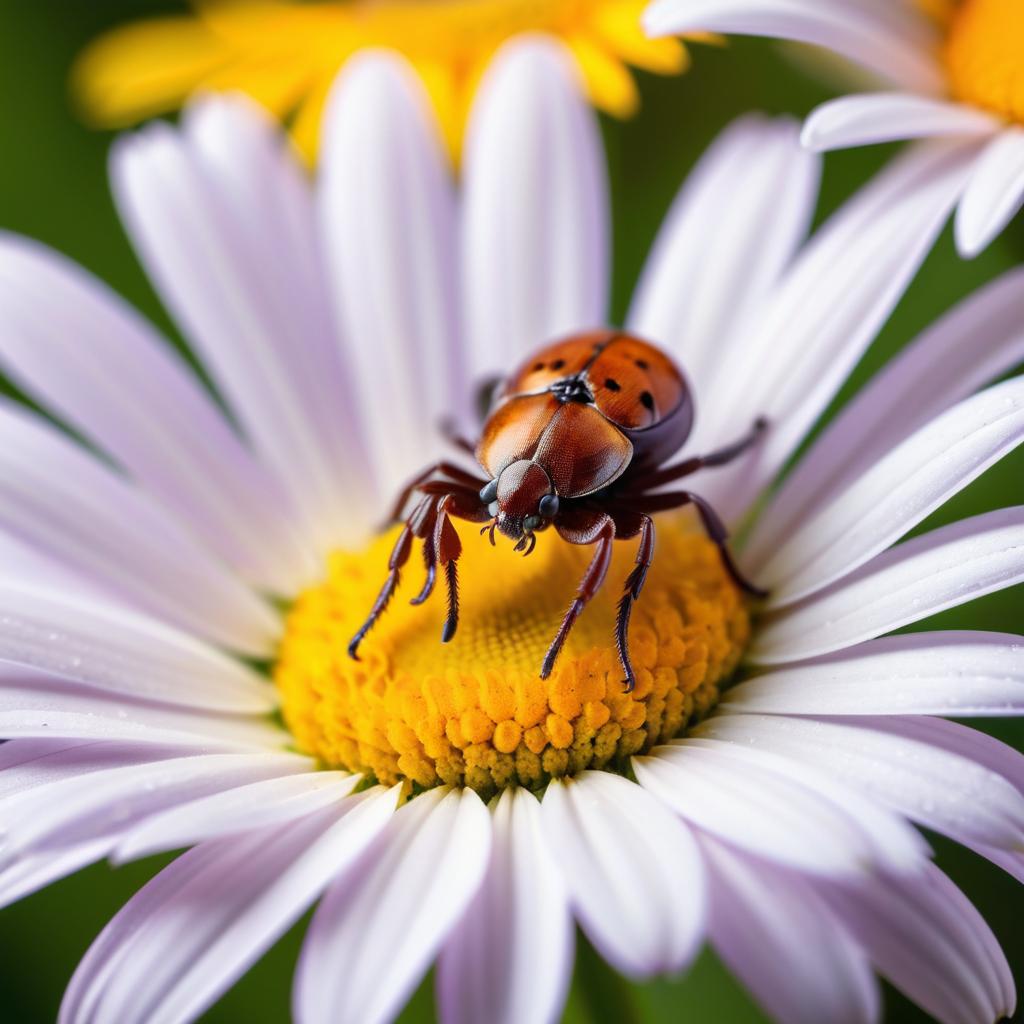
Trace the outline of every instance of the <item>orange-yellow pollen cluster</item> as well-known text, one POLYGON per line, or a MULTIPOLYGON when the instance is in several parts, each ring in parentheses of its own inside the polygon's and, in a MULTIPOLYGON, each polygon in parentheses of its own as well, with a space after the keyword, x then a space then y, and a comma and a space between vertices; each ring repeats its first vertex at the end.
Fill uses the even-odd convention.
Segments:
POLYGON ((605 589, 586 609, 549 680, 538 678, 540 663, 591 552, 565 543, 552 533, 542 534, 534 554, 525 560, 504 543, 493 549, 473 528, 462 528, 462 619, 457 636, 448 646, 439 643, 445 603, 442 584, 425 606, 411 607, 408 600, 420 590, 422 570, 413 559, 388 612, 362 645, 358 664, 347 657, 346 644, 370 607, 384 576, 391 535, 359 554, 339 553, 332 558, 326 582, 303 593, 292 609, 274 675, 281 692, 285 718, 299 748, 329 765, 367 773, 386 785, 405 780, 419 786, 466 785, 486 795, 513 783, 537 788, 552 778, 591 768, 614 768, 629 756, 680 734, 714 705, 720 685, 733 672, 748 638, 749 622, 742 598, 723 570, 715 547, 675 520, 659 522, 656 559, 633 616, 629 639, 638 682, 632 693, 624 693, 622 671, 611 643, 616 602, 634 557, 634 543, 619 543, 605 589))
POLYGON ((952 93, 959 99, 1015 121, 1024 122, 1024 2, 1020 0, 962 0, 951 19, 946 45, 946 60, 952 93))

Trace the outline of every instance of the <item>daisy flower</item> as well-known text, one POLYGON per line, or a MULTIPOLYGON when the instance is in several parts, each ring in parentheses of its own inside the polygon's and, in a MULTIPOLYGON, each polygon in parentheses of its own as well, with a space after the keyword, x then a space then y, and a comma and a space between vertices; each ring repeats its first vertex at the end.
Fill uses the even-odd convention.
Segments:
POLYGON ((1007 225, 1024 203, 1024 5, 1015 0, 680 0, 652 0, 644 16, 645 28, 655 37, 701 29, 774 37, 816 45, 851 61, 871 74, 880 91, 842 97, 819 106, 804 123, 803 144, 820 151, 898 140, 940 137, 972 140, 975 160, 957 209, 954 232, 959 251, 967 258, 979 254, 1007 225))
MULTIPOLYGON (((0 409, 0 505, 5 571, 0 597, 1 902, 10 903, 89 862, 190 848, 142 889, 98 936, 69 985, 62 1022, 194 1020, 315 903, 293 989, 296 1021, 388 1022, 435 961, 440 1020, 526 1024, 559 1018, 572 966, 576 923, 611 966, 633 978, 684 971, 705 939, 780 1022, 876 1021, 879 972, 946 1024, 990 1022, 1014 1009, 1014 984, 993 932, 933 860, 916 824, 950 836, 1024 878, 1024 760, 1007 746, 941 716, 1015 715, 1024 703, 1019 637, 977 632, 887 633, 1024 578, 1024 509, 1006 508, 895 542, 1024 438, 1024 379, 990 383, 1024 358, 1022 273, 1010 273, 965 301, 905 349, 812 444, 772 497, 762 499, 885 321, 948 217, 970 164, 970 149, 942 142, 900 158, 807 239, 819 166, 789 121, 746 118, 724 131, 680 190, 642 275, 627 325, 679 356, 700 403, 692 451, 732 441, 758 411, 772 422, 763 442, 738 465, 702 474, 698 485, 734 523, 757 504, 742 562, 772 593, 763 609, 746 604, 708 541, 686 519, 660 518, 657 556, 631 628, 637 687, 626 694, 610 637, 616 606, 610 587, 589 605, 549 681, 537 679, 537 661, 588 553, 544 534, 530 560, 463 530, 463 623, 453 644, 438 644, 444 600, 409 607, 420 580, 408 579, 355 663, 345 649, 381 584, 391 537, 373 537, 400 482, 439 454, 438 417, 470 415, 471 383, 548 339, 605 322, 608 314, 608 209, 599 131, 558 48, 535 40, 505 50, 488 73, 471 120, 458 205, 421 84, 397 56, 363 55, 343 72, 326 112, 324 160, 313 188, 263 112, 242 97, 207 97, 189 106, 179 129, 157 123, 118 143, 111 158, 115 197, 140 259, 204 365, 213 395, 144 321, 95 280, 40 244, 8 235, 0 245, 0 361, 15 382, 89 447, 19 406, 0 409)), ((622 543, 611 576, 624 579, 635 553, 622 543)))
POLYGON ((457 155, 471 101, 485 68, 504 41, 523 33, 542 32, 560 40, 576 66, 581 90, 596 107, 618 118, 631 117, 640 101, 630 67, 666 76, 682 73, 689 64, 688 52, 678 39, 650 40, 639 27, 644 0, 323 0, 305 4, 290 0, 193 0, 194 14, 145 20, 109 31, 84 52, 73 73, 73 87, 88 118, 103 127, 121 127, 177 107, 199 90, 239 90, 251 96, 279 118, 290 123, 295 140, 309 161, 315 157, 324 100, 339 68, 358 50, 380 46, 398 50, 415 66, 429 94, 450 151, 457 155))

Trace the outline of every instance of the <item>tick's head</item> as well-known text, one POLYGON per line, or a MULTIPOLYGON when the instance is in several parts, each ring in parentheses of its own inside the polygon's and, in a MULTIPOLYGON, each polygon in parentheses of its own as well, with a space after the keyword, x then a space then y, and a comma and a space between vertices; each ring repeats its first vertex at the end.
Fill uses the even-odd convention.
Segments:
POLYGON ((481 498, 488 502, 489 511, 494 516, 498 530, 511 539, 519 540, 535 531, 545 528, 558 511, 559 502, 550 478, 543 468, 528 460, 520 460, 506 467, 495 481, 491 482, 481 493, 481 498))

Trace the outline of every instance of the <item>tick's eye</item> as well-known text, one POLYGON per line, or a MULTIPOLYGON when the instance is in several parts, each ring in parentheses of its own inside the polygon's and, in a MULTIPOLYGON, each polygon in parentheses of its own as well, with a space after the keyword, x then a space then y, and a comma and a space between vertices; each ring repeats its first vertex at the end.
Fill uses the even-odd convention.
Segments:
POLYGON ((558 514, 559 508, 559 499, 557 495, 549 494, 542 497, 540 500, 538 509, 539 515, 545 518, 551 518, 558 514))
POLYGON ((485 504, 489 504, 495 500, 497 495, 498 484, 496 478, 484 486, 479 493, 480 500, 485 504))

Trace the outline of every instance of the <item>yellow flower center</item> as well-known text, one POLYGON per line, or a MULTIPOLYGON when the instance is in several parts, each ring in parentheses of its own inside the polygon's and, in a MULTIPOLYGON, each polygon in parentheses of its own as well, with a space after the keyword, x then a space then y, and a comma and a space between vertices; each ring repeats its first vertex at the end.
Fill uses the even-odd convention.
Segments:
POLYGON ((281 693, 285 720, 300 748, 330 766, 368 773, 386 785, 405 780, 417 786, 466 785, 486 795, 511 783, 537 788, 552 778, 591 768, 616 769, 627 757, 673 737, 707 713, 738 662, 749 635, 749 619, 740 593, 724 572, 716 547, 675 518, 659 521, 656 558, 634 612, 629 635, 637 682, 632 693, 624 693, 623 676, 612 642, 617 600, 635 555, 633 543, 619 543, 604 590, 585 608, 550 679, 539 679, 540 663, 592 551, 568 544, 551 532, 540 535, 535 552, 525 559, 504 542, 494 548, 470 526, 460 529, 464 548, 459 564, 462 615, 457 636, 447 646, 439 643, 446 602, 441 585, 425 606, 412 607, 408 601, 420 590, 422 571, 412 559, 390 607, 360 648, 360 663, 347 657, 346 646, 372 604, 383 579, 393 534, 356 553, 338 553, 331 559, 327 580, 301 594, 290 612, 274 676, 281 693))
POLYGON ((1024 122, 1024 0, 962 0, 951 16, 945 51, 951 89, 956 98, 1014 120, 1024 122))

